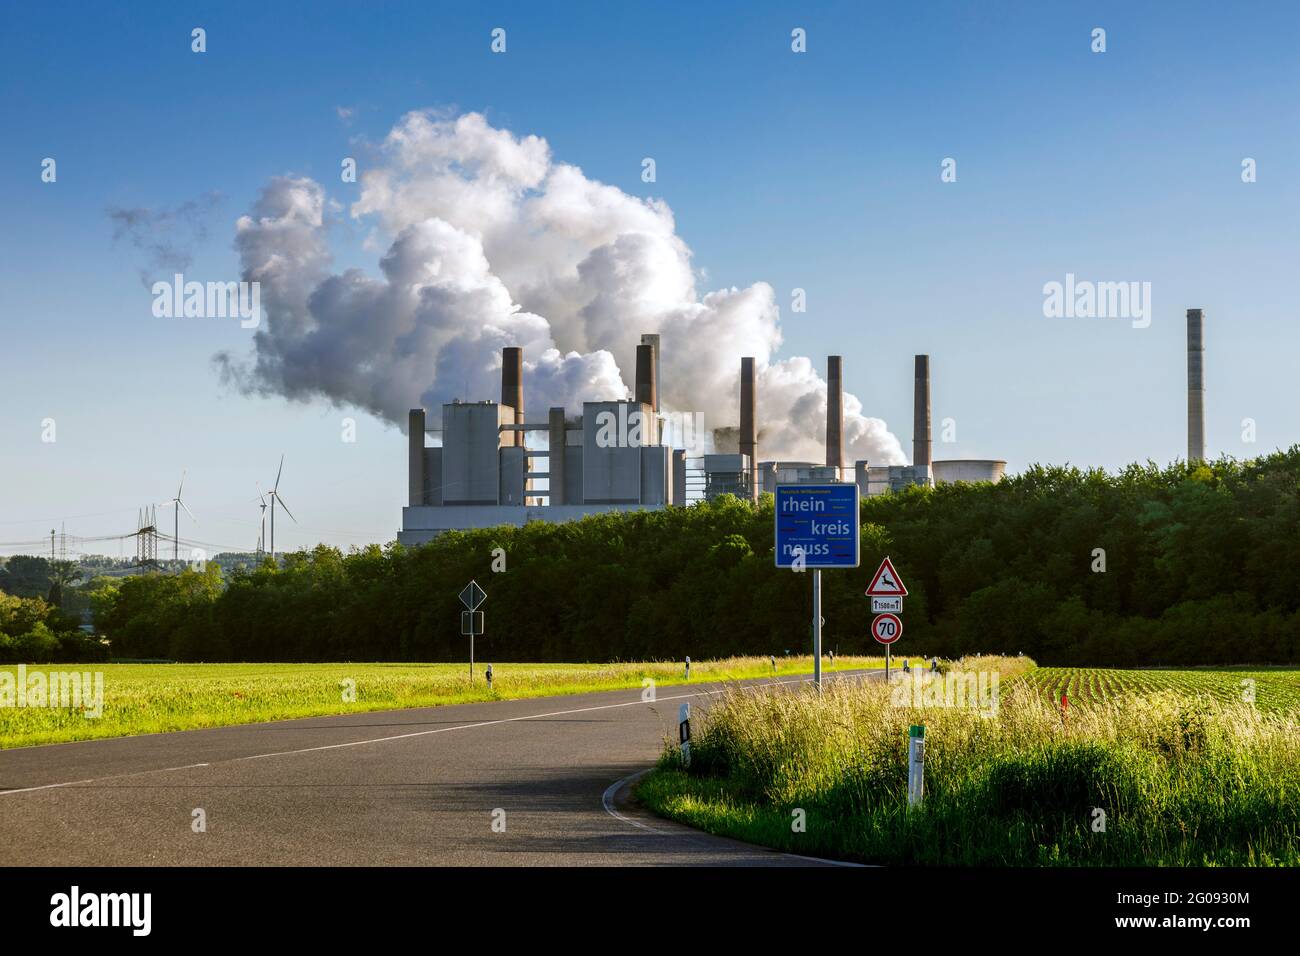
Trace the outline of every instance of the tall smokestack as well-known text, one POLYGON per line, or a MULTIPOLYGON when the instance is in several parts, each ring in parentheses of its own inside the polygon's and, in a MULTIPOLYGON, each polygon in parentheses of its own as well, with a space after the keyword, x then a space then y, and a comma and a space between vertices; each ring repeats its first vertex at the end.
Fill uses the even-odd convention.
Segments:
POLYGON ((639 344, 636 349, 635 401, 656 408, 658 403, 655 351, 651 344, 639 344))
POLYGON ((685 449, 672 449, 672 504, 680 507, 686 506, 686 478, 685 449))
POLYGON ((1199 309, 1187 309, 1187 320, 1188 422, 1188 463, 1205 461, 1204 381, 1203 374, 1204 352, 1204 328, 1203 311, 1199 309))
POLYGON ((653 352, 654 378, 656 385, 654 409, 657 415, 660 410, 658 387, 659 374, 660 368, 660 334, 641 334, 641 344, 652 346, 653 352))
POLYGON ((828 357, 827 372, 827 384, 826 464, 836 469, 835 476, 838 481, 843 461, 842 443, 843 421, 843 401, 842 356, 834 355, 828 357))
POLYGON ((929 355, 915 355, 913 467, 924 467, 928 476, 931 464, 931 415, 929 355))
MULTIPOLYGON (((522 366, 523 360, 522 347, 505 347, 502 351, 502 379, 501 404, 514 408, 514 423, 521 426, 524 421, 524 401, 522 379, 522 366)), ((504 445, 514 446, 523 444, 523 437, 521 432, 510 432, 510 441, 502 441, 504 445)))
POLYGON ((425 487, 424 451, 426 414, 423 408, 409 409, 408 422, 408 503, 412 507, 425 505, 424 485, 425 487))
POLYGON ((741 364, 740 405, 740 431, 739 450, 742 455, 749 455, 750 468, 751 499, 757 500, 758 488, 758 481, 756 427, 756 401, 753 357, 742 357, 741 364))
POLYGON ((566 429, 565 410, 564 406, 550 407, 548 420, 549 428, 549 451, 548 455, 549 467, 549 493, 548 504, 552 506, 565 504, 566 429))

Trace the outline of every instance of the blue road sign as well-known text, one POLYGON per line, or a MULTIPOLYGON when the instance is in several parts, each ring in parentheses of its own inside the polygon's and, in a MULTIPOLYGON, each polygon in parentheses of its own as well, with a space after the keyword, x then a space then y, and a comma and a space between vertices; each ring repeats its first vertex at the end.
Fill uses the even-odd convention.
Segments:
POLYGON ((804 568, 855 568, 859 566, 859 492, 856 483, 777 485, 775 496, 775 558, 777 567, 792 568, 801 549, 804 568))

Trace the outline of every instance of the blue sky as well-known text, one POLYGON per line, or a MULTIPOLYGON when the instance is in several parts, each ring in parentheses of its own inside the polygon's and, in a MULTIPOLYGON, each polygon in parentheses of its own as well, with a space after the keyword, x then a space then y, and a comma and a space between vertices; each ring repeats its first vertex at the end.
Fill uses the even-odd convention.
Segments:
MULTIPOLYGON (((1246 458, 1300 438, 1295 357, 1300 341, 1292 282, 1300 249, 1300 78, 1295 49, 1300 7, 1286 3, 1017 4, 523 4, 18 4, 0 12, 0 324, 0 543, 37 539, 66 519, 69 534, 106 535, 132 530, 137 506, 169 497, 187 467, 187 500, 200 522, 181 529, 189 538, 251 550, 256 538, 256 493, 286 454, 284 494, 302 525, 277 524, 277 545, 356 544, 393 537, 406 490, 404 437, 394 428, 358 412, 236 394, 219 384, 210 359, 219 349, 248 353, 250 337, 233 322, 154 319, 140 251, 113 237, 109 206, 167 208, 215 191, 222 197, 194 250, 193 272, 235 278, 234 224, 270 177, 287 173, 316 177, 345 206, 359 187, 338 182, 338 161, 380 138, 410 109, 481 110, 497 126, 547 139, 555 156, 631 194, 666 199, 708 289, 769 281, 781 302, 786 355, 844 354, 846 385, 910 447, 912 354, 932 354, 935 419, 955 418, 958 441, 936 445, 935 457, 1000 457, 1015 471, 1038 461, 1112 467, 1149 458, 1164 463, 1185 454, 1184 310, 1203 306, 1207 316, 1208 451, 1246 458), (1069 273, 1099 281, 1150 281, 1154 311, 1149 329, 1121 320, 1044 318, 1042 286, 1069 273), (190 53, 190 29, 207 29, 208 53, 190 53), (490 53, 490 30, 507 29, 508 54, 490 53), (357 442, 338 440, 343 416, 358 418, 357 442), (807 29, 808 53, 790 52, 791 28, 807 29), (807 290, 808 312, 790 314, 790 291, 807 290), (57 159, 58 182, 41 183, 40 161, 57 159), (640 181, 642 157, 656 158, 657 183, 640 181), (957 159, 957 182, 939 182, 944 157, 957 159), (1092 28, 1107 30, 1107 52, 1090 52, 1092 28), (1258 182, 1241 182, 1242 158, 1257 160, 1258 182), (56 420, 57 442, 41 442, 42 419, 56 420), (1257 421, 1257 442, 1242 442, 1242 419, 1257 421)), ((358 227, 335 230, 337 259, 373 270, 358 227)))

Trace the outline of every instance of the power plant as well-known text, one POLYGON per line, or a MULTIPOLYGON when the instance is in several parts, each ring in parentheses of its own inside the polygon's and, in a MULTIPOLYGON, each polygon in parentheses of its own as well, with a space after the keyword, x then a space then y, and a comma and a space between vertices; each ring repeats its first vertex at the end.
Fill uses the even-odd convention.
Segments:
MULTIPOLYGON (((739 439, 736 453, 707 453, 690 469, 684 451, 664 444, 659 387, 660 335, 644 334, 636 349, 635 384, 631 400, 584 402, 582 415, 570 420, 562 407, 550 408, 546 423, 528 424, 525 415, 522 348, 502 349, 501 403, 454 401, 441 406, 441 447, 426 447, 425 409, 409 411, 409 499, 398 540, 409 545, 424 543, 442 531, 524 523, 534 520, 563 521, 603 512, 655 509, 731 494, 752 500, 782 484, 848 480, 843 459, 843 357, 828 356, 824 463, 759 458, 758 400, 754 357, 741 357, 739 387, 739 439), (529 449, 524 438, 528 432, 546 432, 547 450, 529 449), (545 478, 545 490, 533 484, 545 478)), ((912 464, 875 466, 864 460, 853 461, 853 478, 862 497, 900 491, 911 485, 1001 481, 1007 463, 997 459, 933 459, 930 355, 914 356, 912 464)), ((1199 308, 1187 310, 1188 461, 1204 461, 1204 318, 1199 308)))
POLYGON ((1006 464, 999 460, 931 461, 930 356, 915 356, 913 465, 872 466, 865 460, 854 461, 852 479, 847 478, 843 456, 843 358, 837 355, 828 357, 824 463, 758 459, 758 403, 754 357, 741 358, 738 452, 704 455, 689 469, 685 450, 664 445, 659 386, 660 336, 645 333, 636 348, 635 383, 631 400, 584 402, 582 414, 570 420, 563 407, 550 407, 545 423, 526 422, 522 348, 502 349, 501 401, 455 402, 441 405, 441 446, 426 447, 426 410, 410 409, 408 433, 408 496, 398 540, 407 545, 420 545, 443 531, 509 525, 519 526, 534 520, 565 521, 612 511, 652 510, 730 494, 753 500, 781 484, 853 480, 864 497, 940 481, 1000 481, 1006 464), (545 432, 547 449, 528 448, 525 439, 528 432, 545 432))

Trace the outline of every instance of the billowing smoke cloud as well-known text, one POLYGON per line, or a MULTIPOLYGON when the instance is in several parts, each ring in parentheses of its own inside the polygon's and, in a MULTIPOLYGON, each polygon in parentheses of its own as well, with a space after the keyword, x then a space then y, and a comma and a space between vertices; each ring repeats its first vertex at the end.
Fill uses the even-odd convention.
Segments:
POLYGON ((140 279, 147 288, 156 280, 170 281, 174 272, 182 272, 192 264, 194 247, 206 239, 208 232, 208 220, 223 198, 218 193, 213 192, 171 207, 151 208, 110 206, 106 212, 113 225, 113 241, 124 240, 146 255, 146 266, 139 270, 140 279))
MULTIPOLYGON (((380 163, 362 174, 360 199, 349 210, 356 221, 371 224, 368 245, 384 249, 376 277, 355 268, 333 273, 328 245, 329 201, 320 185, 307 178, 278 178, 267 184, 252 211, 238 221, 236 242, 245 281, 260 280, 265 317, 250 364, 218 355, 223 374, 246 391, 357 405, 400 425, 413 404, 434 407, 453 398, 494 397, 503 345, 523 346, 528 417, 540 421, 551 404, 578 412, 584 400, 627 398, 640 332, 661 333, 661 403, 670 411, 703 412, 707 428, 736 424, 740 356, 756 356, 762 456, 822 460, 827 385, 807 358, 773 359, 782 339, 773 289, 765 283, 698 294, 688 246, 677 236, 672 212, 662 201, 641 199, 586 177, 578 167, 555 161, 545 140, 494 128, 476 112, 450 118, 420 111, 404 117, 382 143, 380 163)), ((860 401, 845 395, 845 458, 897 464, 905 460, 899 443, 881 420, 862 417, 860 401)))

